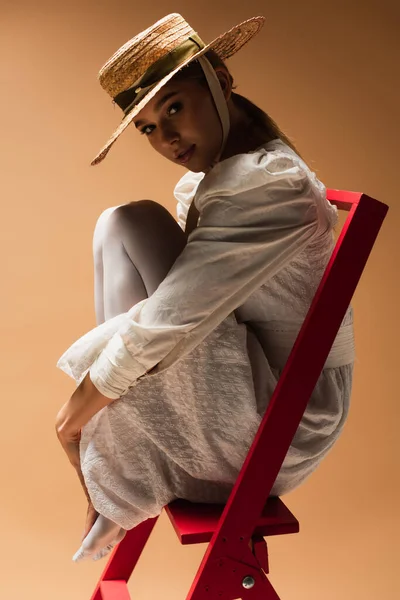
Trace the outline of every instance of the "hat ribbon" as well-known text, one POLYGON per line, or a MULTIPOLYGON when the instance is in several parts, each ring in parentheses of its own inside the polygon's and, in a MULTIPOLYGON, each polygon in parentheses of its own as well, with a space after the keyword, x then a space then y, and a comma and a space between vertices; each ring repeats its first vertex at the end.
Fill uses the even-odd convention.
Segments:
POLYGON ((113 98, 113 102, 117 104, 127 116, 138 102, 166 76, 173 71, 189 58, 205 47, 205 44, 194 31, 189 38, 185 40, 174 49, 158 60, 151 65, 140 78, 135 81, 130 87, 123 91, 113 98))

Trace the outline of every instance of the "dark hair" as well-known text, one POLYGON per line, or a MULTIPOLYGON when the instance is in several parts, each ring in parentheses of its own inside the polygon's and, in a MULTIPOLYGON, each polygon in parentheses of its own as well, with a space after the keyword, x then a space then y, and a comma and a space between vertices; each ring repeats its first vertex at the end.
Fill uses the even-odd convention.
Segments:
MULTIPOLYGON (((244 111, 261 132, 265 134, 268 139, 272 139, 279 138, 289 146, 296 154, 302 158, 300 154, 292 142, 283 132, 272 118, 266 113, 247 98, 233 91, 231 93, 233 103, 240 109, 244 111)), ((208 83, 201 66, 199 62, 196 60, 190 63, 179 71, 171 80, 176 81, 190 79, 194 79, 198 80, 200 85, 209 89, 208 83)), ((216 52, 211 49, 204 54, 210 62, 214 69, 217 67, 224 67, 229 77, 232 90, 238 86, 233 85, 234 80, 225 63, 216 52)))

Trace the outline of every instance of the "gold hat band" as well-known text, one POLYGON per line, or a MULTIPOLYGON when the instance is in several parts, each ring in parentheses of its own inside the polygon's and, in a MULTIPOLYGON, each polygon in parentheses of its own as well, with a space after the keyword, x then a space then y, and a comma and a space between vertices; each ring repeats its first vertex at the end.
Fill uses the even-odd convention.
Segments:
POLYGON ((190 37, 164 56, 150 66, 140 78, 130 87, 117 95, 113 100, 123 111, 126 116, 154 86, 167 75, 190 57, 194 55, 206 45, 196 33, 192 33, 190 37))

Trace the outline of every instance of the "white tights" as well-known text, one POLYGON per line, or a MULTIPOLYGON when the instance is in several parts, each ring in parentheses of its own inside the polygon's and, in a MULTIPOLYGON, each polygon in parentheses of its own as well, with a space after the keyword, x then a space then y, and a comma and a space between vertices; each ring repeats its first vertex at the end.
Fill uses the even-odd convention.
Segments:
MULTIPOLYGON (((135 304, 152 294, 166 275, 186 244, 186 235, 170 214, 160 205, 148 199, 106 209, 99 217, 95 227, 93 239, 95 312, 97 325, 112 317, 127 311, 135 304)), ((76 562, 90 558, 97 561, 107 555, 126 535, 126 531, 117 524, 100 514, 72 560, 76 562)))
POLYGON ((102 515, 99 515, 90 531, 83 541, 80 548, 73 557, 73 562, 79 562, 85 559, 91 558, 94 560, 99 560, 108 554, 126 535, 126 531, 118 525, 113 522, 102 515))

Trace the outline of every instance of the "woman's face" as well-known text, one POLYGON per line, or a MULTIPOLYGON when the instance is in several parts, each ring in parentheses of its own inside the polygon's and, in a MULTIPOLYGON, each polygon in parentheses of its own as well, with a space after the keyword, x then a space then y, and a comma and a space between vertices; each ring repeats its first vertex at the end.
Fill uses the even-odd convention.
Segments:
POLYGON ((139 113, 133 121, 137 129, 148 137, 150 143, 155 150, 166 158, 177 164, 182 164, 176 156, 183 151, 187 151, 191 146, 196 145, 189 161, 182 166, 193 172, 205 172, 220 150, 222 142, 222 126, 212 96, 208 88, 204 88, 195 80, 167 82, 139 113), (162 101, 167 94, 174 94, 162 101))

